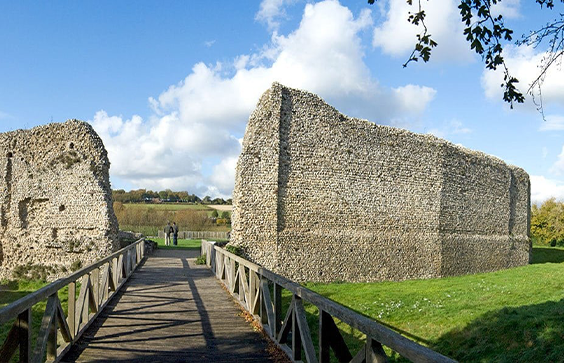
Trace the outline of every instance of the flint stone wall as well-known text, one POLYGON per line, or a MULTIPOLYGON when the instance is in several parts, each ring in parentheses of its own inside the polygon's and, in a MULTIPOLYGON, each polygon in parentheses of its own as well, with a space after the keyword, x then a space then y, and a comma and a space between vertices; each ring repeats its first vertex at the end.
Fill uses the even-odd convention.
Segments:
POLYGON ((112 207, 109 177, 109 161, 102 141, 89 124, 81 121, 71 120, 64 123, 55 123, 26 130, 19 130, 0 134, 0 236, 0 278, 12 278, 12 272, 18 265, 37 265, 50 267, 50 279, 67 274, 72 264, 79 260, 85 266, 111 253, 119 247, 117 221, 112 207))
POLYGON ((498 270, 529 263, 531 251, 529 238, 530 204, 530 184, 528 175, 524 170, 482 153, 466 149, 430 135, 424 135, 345 116, 313 94, 285 87, 276 83, 262 96, 248 123, 237 167, 233 204, 231 243, 242 248, 247 257, 265 267, 297 281, 375 281, 441 277, 498 270))

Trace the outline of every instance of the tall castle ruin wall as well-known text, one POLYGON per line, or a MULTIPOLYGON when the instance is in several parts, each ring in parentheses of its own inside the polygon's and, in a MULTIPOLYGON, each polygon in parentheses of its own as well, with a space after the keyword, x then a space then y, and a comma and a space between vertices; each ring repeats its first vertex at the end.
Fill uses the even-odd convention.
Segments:
POLYGON ((345 116, 313 94, 288 88, 276 83, 261 98, 249 121, 237 167, 233 204, 231 244, 241 247, 249 259, 297 281, 373 281, 439 277, 497 270, 527 264, 530 258, 529 225, 530 184, 527 173, 496 158, 460 147, 430 135, 422 135, 345 116))
POLYGON ((102 141, 89 124, 81 121, 70 120, 64 123, 55 123, 26 130, 19 130, 0 134, 0 279, 10 279, 14 270, 21 265, 50 267, 50 278, 65 275, 70 272, 71 266, 79 261, 85 266, 118 249, 118 224, 112 207, 109 177, 109 161, 102 141))

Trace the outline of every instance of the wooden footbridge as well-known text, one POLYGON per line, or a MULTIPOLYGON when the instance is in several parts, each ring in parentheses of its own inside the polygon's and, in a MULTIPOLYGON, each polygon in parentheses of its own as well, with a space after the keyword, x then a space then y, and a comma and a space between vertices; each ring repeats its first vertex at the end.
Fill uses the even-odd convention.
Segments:
POLYGON ((288 358, 292 361, 323 362, 387 362, 384 346, 415 362, 453 362, 452 360, 412 341, 382 325, 323 297, 305 288, 206 241, 202 241, 202 252, 207 258, 207 265, 194 265, 197 252, 182 250, 158 250, 148 253, 150 244, 141 240, 94 264, 55 282, 5 307, 0 310, 0 324, 13 324, 0 349, 0 362, 18 361, 23 362, 89 362, 94 361, 131 362, 273 362, 288 358), (367 337, 358 347, 352 350, 335 322, 348 325, 367 337), (33 330, 32 308, 46 303, 38 333, 33 330), (305 313, 304 302, 315 307, 318 315, 305 313), (61 301, 68 290, 68 309, 63 309, 61 301), (255 319, 251 325, 243 316, 255 319), (312 328, 312 318, 318 322, 312 328))

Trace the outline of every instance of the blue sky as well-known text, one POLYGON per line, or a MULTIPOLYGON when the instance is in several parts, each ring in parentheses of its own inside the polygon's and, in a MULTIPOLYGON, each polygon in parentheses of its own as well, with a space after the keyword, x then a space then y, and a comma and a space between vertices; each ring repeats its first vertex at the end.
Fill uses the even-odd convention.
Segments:
MULTIPOLYGON (((180 1, 68 1, 46 2, 0 0, 0 133, 75 118, 90 122, 105 142, 111 162, 111 181, 114 188, 175 189, 203 195, 230 197, 233 186, 234 170, 247 120, 259 97, 273 81, 314 92, 345 114, 422 133, 431 133, 469 148, 491 154, 526 170, 531 176, 533 202, 553 197, 564 200, 564 69, 555 66, 547 76, 543 88, 546 122, 529 102, 512 110, 501 101, 500 74, 485 70, 482 61, 469 50, 463 36, 455 0, 425 0, 430 32, 439 44, 429 63, 401 67, 412 49, 417 29, 405 21, 409 7, 403 0, 380 0, 372 7, 363 0, 331 1, 270 0, 237 2, 180 1)), ((503 0, 499 9, 518 36, 558 16, 557 11, 540 10, 533 1, 503 0)), ((505 56, 512 72, 526 85, 536 75, 543 49, 507 46, 505 56)))

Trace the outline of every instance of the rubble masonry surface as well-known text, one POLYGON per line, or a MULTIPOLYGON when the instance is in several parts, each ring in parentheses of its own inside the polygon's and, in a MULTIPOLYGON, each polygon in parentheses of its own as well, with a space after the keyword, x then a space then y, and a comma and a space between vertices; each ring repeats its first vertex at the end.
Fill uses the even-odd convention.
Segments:
POLYGON ((64 123, 55 123, 26 130, 19 130, 0 134, 0 244, 0 279, 11 279, 13 270, 19 265, 39 265, 52 267, 50 279, 68 274, 72 264, 80 261, 85 266, 115 251, 118 247, 118 224, 112 207, 109 177, 109 161, 102 141, 89 124, 81 121, 71 120, 64 123))
POLYGON ((313 94, 274 83, 262 96, 248 123, 237 167, 233 204, 231 244, 241 247, 248 259, 296 281, 371 281, 431 278, 491 271, 528 264, 532 253, 529 238, 530 210, 530 184, 528 174, 523 170, 480 152, 472 151, 430 135, 424 135, 345 116, 313 94))

